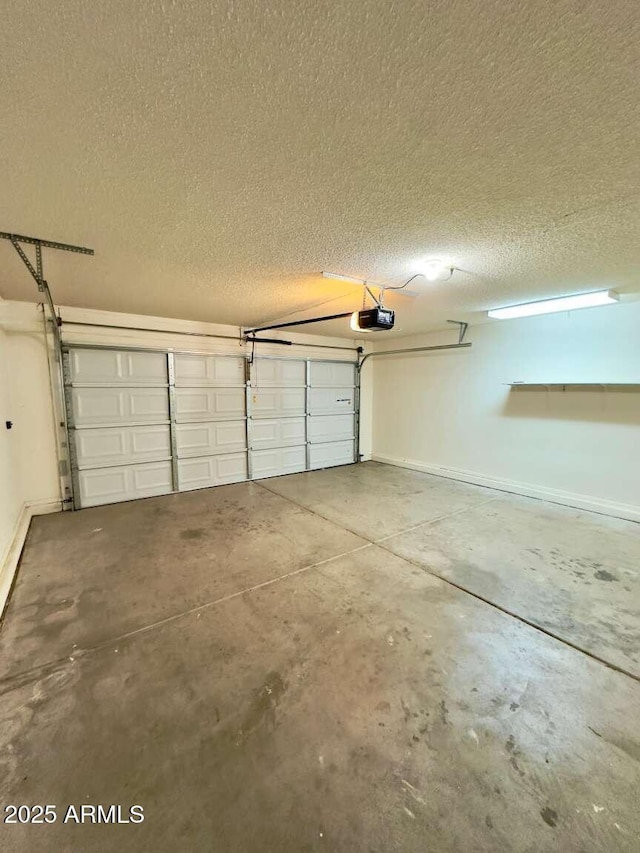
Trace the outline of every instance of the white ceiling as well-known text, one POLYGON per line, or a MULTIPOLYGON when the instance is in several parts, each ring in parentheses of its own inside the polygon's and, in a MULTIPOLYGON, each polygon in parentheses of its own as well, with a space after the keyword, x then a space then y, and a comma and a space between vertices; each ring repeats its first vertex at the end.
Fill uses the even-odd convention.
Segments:
MULTIPOLYGON (((360 305, 361 289, 319 277, 321 269, 400 284, 425 256, 445 257, 461 268, 448 283, 422 284, 420 298, 388 300, 397 308, 400 333, 408 334, 500 305, 608 286, 630 293, 638 289, 640 200, 639 120, 640 8, 636 3, 586 0, 400 0, 232 2, 131 0, 89 4, 82 0, 4 0, 0 34, 0 164, 2 179, 0 229, 90 246, 95 258, 47 252, 46 271, 57 303, 248 326, 329 300, 320 313, 352 310, 360 305)), ((10 299, 35 299, 36 290, 9 243, 0 240, 0 295, 10 299)), ((330 333, 350 335, 345 320, 331 325, 330 333)))

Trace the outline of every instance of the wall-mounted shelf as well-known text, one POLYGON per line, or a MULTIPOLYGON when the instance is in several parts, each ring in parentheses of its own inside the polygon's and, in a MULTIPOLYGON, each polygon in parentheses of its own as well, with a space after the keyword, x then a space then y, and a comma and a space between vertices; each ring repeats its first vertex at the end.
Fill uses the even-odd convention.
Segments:
POLYGON ((530 390, 543 389, 548 390, 552 389, 565 391, 572 390, 587 390, 594 389, 607 391, 607 389, 620 390, 640 391, 640 383, 600 382, 569 382, 565 383, 553 382, 531 382, 518 381, 510 383, 504 383, 513 389, 522 388, 530 390))

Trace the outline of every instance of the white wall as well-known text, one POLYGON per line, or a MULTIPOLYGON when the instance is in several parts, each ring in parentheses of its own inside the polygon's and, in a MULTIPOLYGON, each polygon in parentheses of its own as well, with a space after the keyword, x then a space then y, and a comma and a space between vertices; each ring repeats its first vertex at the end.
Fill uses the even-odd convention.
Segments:
POLYGON ((13 432, 5 429, 5 422, 13 417, 9 382, 8 346, 5 332, 0 327, 0 501, 0 612, 2 609, 11 579, 11 572, 1 570, 8 564, 23 502, 21 491, 18 486, 13 458, 14 438, 13 432))
POLYGON ((15 303, 0 300, 0 613, 5 603, 31 517, 38 513, 59 510, 60 502, 47 361, 41 315, 36 305, 23 306, 16 310, 15 303), (11 430, 5 429, 6 420, 14 422, 11 430))
MULTIPOLYGON (((473 348, 446 352, 372 358, 362 370, 374 373, 373 459, 640 520, 640 390, 601 390, 579 391, 511 390, 504 384, 519 380, 533 382, 640 382, 640 302, 511 321, 495 321, 470 328, 467 339, 473 342, 473 348)), ((377 350, 454 342, 455 332, 442 333, 379 343, 377 350)))

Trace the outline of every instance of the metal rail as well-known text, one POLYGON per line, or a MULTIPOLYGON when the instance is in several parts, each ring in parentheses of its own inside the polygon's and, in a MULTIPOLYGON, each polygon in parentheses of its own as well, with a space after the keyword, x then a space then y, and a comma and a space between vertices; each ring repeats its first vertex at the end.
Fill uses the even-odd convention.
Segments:
POLYGON ((344 318, 352 316, 353 311, 341 313, 304 320, 294 321, 278 324, 274 324, 245 330, 245 336, 249 335, 253 335, 258 332, 304 325, 344 318))
POLYGON ((62 325, 67 326, 81 326, 93 328, 100 328, 124 331, 147 332, 171 335, 186 335, 196 337, 200 337, 231 340, 241 343, 243 338, 240 335, 236 336, 201 332, 193 332, 178 330, 172 330, 156 329, 145 327, 141 327, 123 326, 115 324, 108 324, 66 320, 61 318, 62 325))
POLYGON ((294 344, 294 342, 277 339, 268 339, 248 338, 242 335, 235 336, 201 332, 193 332, 180 330, 155 329, 147 327, 137 327, 67 320, 60 318, 62 326, 74 326, 109 329, 123 331, 147 332, 155 334, 178 335, 227 340, 231 340, 241 343, 247 342, 252 343, 268 343, 281 344, 289 346, 294 345, 300 347, 330 349, 353 352, 359 352, 357 347, 345 347, 329 345, 304 343, 294 344))
POLYGON ((359 372, 368 358, 375 356, 405 354, 419 352, 425 352, 443 350, 452 350, 464 348, 468 348, 472 346, 471 342, 443 345, 435 345, 429 346, 395 350, 386 350, 367 353, 361 360, 358 367, 359 372))

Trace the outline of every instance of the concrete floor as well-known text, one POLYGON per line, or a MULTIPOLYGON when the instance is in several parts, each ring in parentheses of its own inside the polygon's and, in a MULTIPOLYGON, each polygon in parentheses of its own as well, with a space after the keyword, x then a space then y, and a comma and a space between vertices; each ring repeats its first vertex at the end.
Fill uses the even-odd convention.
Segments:
POLYGON ((3 804, 56 804, 59 821, 47 826, 0 825, 0 849, 10 851, 319 851, 425 853, 500 851, 638 851, 640 768, 640 526, 392 467, 365 464, 34 519, 0 637, 0 789, 3 804), (127 826, 62 824, 67 805, 143 805, 145 822, 127 826))

